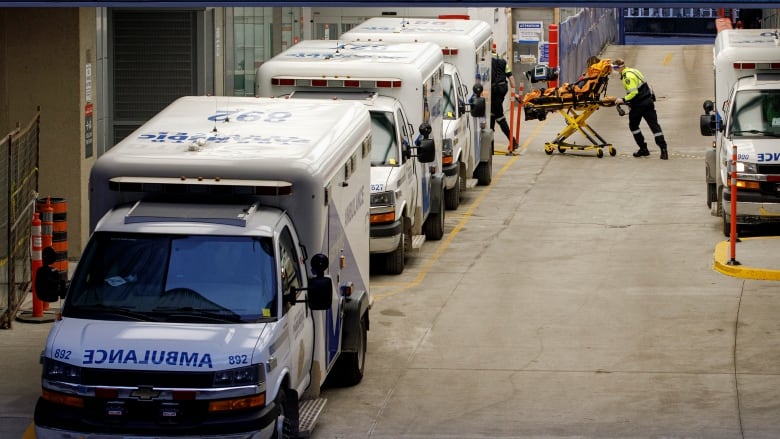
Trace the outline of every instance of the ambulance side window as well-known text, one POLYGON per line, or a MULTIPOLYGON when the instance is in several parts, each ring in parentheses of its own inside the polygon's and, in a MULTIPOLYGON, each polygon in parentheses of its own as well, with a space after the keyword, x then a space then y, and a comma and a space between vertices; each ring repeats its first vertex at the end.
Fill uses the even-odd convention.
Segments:
POLYGON ((402 162, 405 162, 408 157, 410 147, 412 146, 412 142, 411 138, 414 133, 409 133, 409 125, 405 118, 404 119, 403 113, 399 108, 396 112, 396 117, 398 125, 400 129, 402 150, 402 162))
MULTIPOLYGON (((293 239, 292 234, 286 225, 280 234, 279 247, 279 252, 281 276, 281 281, 282 291, 286 293, 293 287, 298 288, 302 287, 301 277, 300 260, 297 249, 293 239)), ((282 312, 286 313, 290 306, 284 305, 282 312)))

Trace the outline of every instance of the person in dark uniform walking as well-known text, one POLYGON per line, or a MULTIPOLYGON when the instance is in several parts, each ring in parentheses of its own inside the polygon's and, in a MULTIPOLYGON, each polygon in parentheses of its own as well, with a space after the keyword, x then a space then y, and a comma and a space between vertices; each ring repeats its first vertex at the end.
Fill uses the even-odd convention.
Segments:
POLYGON ((645 139, 640 128, 640 123, 642 119, 646 121, 652 132, 655 141, 661 152, 660 157, 663 161, 668 159, 667 144, 662 130, 658 122, 658 118, 654 104, 655 96, 641 72, 633 68, 626 67, 624 60, 618 58, 613 61, 613 69, 620 74, 622 84, 626 92, 625 97, 616 99, 616 105, 627 104, 630 109, 628 114, 629 122, 629 128, 639 149, 633 153, 634 157, 650 156, 645 139))
MULTIPOLYGON (((510 86, 513 91, 515 90, 515 84, 511 69, 506 60, 498 56, 496 52, 496 48, 494 43, 493 48, 491 68, 491 104, 490 129, 494 130, 496 122, 509 140, 510 136, 510 129, 504 114, 504 101, 510 86)), ((513 144, 509 147, 509 154, 518 149, 517 139, 513 139, 513 144)))

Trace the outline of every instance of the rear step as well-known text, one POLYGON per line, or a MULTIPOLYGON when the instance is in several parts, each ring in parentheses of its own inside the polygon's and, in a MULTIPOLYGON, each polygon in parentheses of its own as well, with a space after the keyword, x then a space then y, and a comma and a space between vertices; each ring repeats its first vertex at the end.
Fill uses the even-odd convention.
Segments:
POLYGON ((307 399, 299 402, 299 430, 298 437, 303 438, 309 438, 327 401, 327 398, 318 398, 316 399, 307 399))
POLYGON ((422 235, 414 235, 412 241, 412 248, 413 250, 417 250, 421 248, 426 239, 425 235, 421 234, 422 235))

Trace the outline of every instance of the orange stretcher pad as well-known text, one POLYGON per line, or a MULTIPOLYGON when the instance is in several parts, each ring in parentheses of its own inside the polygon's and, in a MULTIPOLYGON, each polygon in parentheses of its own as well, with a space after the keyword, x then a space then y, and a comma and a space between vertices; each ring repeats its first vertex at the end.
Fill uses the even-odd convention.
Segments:
POLYGON ((545 120, 548 113, 558 112, 567 120, 568 124, 557 136, 553 141, 545 143, 545 153, 552 154, 556 149, 563 154, 567 150, 595 150, 598 157, 603 157, 603 148, 607 148, 611 156, 617 155, 615 148, 604 140, 595 130, 586 123, 587 118, 601 106, 610 107, 615 105, 616 97, 605 96, 609 75, 612 69, 610 60, 604 59, 597 63, 589 66, 582 78, 575 83, 565 83, 559 87, 534 90, 523 97, 522 106, 526 120, 545 120), (576 132, 582 133, 591 143, 582 145, 567 143, 566 139, 576 132))

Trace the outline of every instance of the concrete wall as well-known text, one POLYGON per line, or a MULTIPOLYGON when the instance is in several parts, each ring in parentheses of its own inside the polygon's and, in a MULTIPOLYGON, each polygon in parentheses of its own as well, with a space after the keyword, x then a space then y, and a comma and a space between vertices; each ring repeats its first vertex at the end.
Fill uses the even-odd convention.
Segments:
POLYGON ((79 257, 86 237, 86 181, 93 159, 84 159, 85 67, 88 57, 95 57, 95 8, 9 8, 0 10, 0 89, 0 115, 0 128, 14 126, 18 122, 26 124, 41 106, 39 195, 63 198, 67 201, 68 242, 69 258, 79 257))

